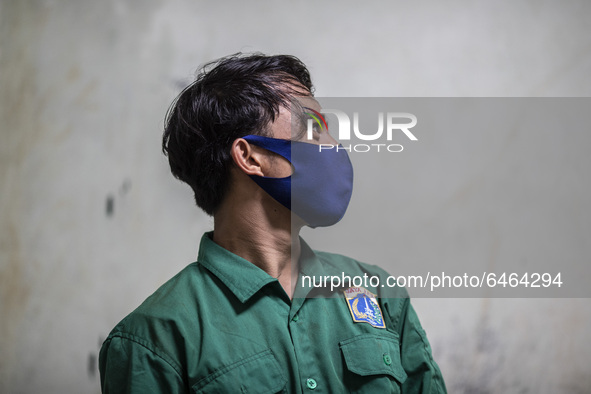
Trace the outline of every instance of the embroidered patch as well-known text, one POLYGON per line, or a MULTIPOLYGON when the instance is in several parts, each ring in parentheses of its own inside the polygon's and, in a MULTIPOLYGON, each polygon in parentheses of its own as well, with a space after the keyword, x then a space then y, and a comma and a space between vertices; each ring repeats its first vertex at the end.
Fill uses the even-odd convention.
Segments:
POLYGON ((363 287, 351 287, 343 291, 354 322, 365 322, 377 328, 385 328, 385 325, 381 309, 375 295, 363 287))

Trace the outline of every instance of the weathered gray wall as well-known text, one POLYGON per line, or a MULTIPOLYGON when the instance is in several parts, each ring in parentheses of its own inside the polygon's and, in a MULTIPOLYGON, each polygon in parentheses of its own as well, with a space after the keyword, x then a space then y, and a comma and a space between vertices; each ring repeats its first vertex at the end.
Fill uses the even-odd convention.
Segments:
MULTIPOLYGON (((232 1, 51 1, 1 0, 0 9, 0 392, 98 393, 96 362, 100 342, 117 322, 163 282, 195 258, 200 234, 211 227, 211 220, 194 207, 189 189, 171 177, 159 146, 164 113, 175 95, 202 62, 242 50, 296 54, 310 66, 320 96, 589 96, 591 92, 591 39, 589 18, 591 7, 587 1, 413 2, 322 2, 232 1)), ((589 300, 421 299, 414 301, 452 392, 479 393, 581 393, 590 391, 591 311, 589 300)))

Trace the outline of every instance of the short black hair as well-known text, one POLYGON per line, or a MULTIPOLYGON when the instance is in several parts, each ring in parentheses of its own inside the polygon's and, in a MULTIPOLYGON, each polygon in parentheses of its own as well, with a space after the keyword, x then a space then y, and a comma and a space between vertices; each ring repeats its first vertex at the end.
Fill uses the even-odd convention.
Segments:
POLYGON ((231 164, 230 148, 234 140, 249 134, 268 135, 267 127, 278 117, 280 107, 290 108, 290 101, 293 96, 312 95, 313 87, 308 69, 297 57, 286 55, 269 56, 259 53, 245 55, 238 53, 211 62, 202 67, 193 83, 184 89, 172 103, 166 115, 162 146, 163 151, 168 157, 172 174, 178 179, 188 184, 194 191, 196 204, 208 214, 213 215, 223 200, 228 187, 231 164))

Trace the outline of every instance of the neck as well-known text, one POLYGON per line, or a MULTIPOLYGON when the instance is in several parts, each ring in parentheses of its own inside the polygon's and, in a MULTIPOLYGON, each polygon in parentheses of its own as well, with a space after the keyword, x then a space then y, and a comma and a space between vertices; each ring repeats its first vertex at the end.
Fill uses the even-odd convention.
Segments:
POLYGON ((239 203, 229 200, 223 204, 214 217, 214 234, 213 239, 218 245, 256 265, 273 277, 277 278, 290 299, 292 298, 298 274, 298 265, 300 254, 300 247, 299 232, 302 226, 292 226, 290 212, 285 208, 274 201, 267 201, 268 204, 249 204, 243 200, 239 203))

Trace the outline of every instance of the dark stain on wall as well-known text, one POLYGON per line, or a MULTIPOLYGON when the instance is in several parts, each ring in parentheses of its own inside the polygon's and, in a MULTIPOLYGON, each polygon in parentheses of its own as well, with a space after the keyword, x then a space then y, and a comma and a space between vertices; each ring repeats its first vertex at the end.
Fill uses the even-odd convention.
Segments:
POLYGON ((105 337, 99 334, 97 345, 97 351, 89 351, 87 359, 87 372, 89 379, 93 379, 97 376, 99 372, 98 365, 98 355, 102 346, 103 342, 105 341, 105 337))
POLYGON ((114 198, 112 195, 108 195, 106 199, 105 208, 105 210, 106 216, 110 218, 111 217, 114 215, 114 198))
POLYGON ((92 352, 88 354, 87 365, 87 370, 89 378, 93 378, 96 376, 97 368, 97 358, 96 353, 92 352))
MULTIPOLYGON (((105 202, 105 213, 108 219, 109 218, 113 217, 115 212, 115 193, 111 193, 107 195, 105 202)), ((130 192, 132 186, 132 182, 129 178, 125 178, 121 184, 118 190, 118 198, 122 198, 130 192)))

